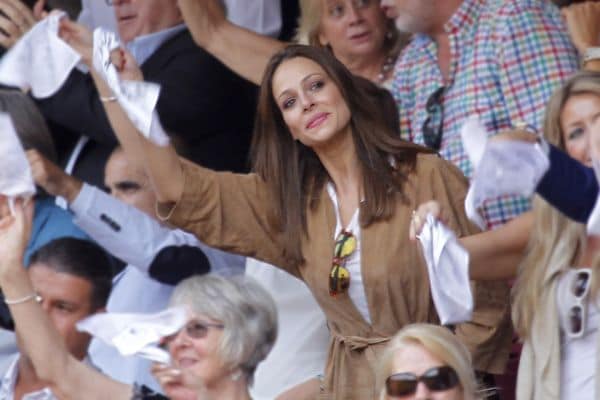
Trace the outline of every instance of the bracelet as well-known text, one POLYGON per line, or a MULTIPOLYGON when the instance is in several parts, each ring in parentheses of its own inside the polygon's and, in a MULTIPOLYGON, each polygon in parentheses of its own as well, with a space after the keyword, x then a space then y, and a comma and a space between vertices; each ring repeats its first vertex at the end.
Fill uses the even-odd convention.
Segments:
POLYGON ((592 61, 600 60, 600 47, 588 47, 585 51, 583 56, 582 59, 582 63, 584 66, 587 62, 592 61))
POLYGON ((17 299, 9 299, 5 298, 4 300, 5 304, 10 305, 15 305, 27 302, 28 301, 33 300, 38 303, 41 303, 42 299, 42 297, 38 294, 34 292, 34 293, 31 294, 17 299))
POLYGON ((100 96, 100 101, 105 103, 112 102, 113 102, 117 101, 117 97, 113 95, 114 96, 103 97, 105 96, 100 96))

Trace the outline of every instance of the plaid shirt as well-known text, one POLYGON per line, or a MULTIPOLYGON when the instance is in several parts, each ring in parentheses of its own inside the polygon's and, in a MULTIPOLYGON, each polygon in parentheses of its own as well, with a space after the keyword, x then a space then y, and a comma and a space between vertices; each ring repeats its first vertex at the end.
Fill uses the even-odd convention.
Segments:
MULTIPOLYGON (((460 168, 467 177, 471 177, 472 167, 462 145, 460 130, 465 119, 474 114, 478 115, 491 134, 513 127, 516 123, 524 122, 540 131, 546 104, 554 89, 578 69, 578 56, 569 39, 557 8, 549 0, 465 0, 445 26, 451 48, 450 75, 445 83, 437 62, 437 46, 431 38, 423 34, 416 35, 404 51, 396 65, 392 92, 398 104, 400 115, 400 127, 402 138, 424 144, 422 128, 428 114, 425 106, 431 94, 441 87, 446 86, 443 98, 443 131, 440 154, 460 168)), ((513 217, 529 209, 529 200, 520 197, 509 196, 486 202, 482 211, 489 228, 497 227, 513 217)))

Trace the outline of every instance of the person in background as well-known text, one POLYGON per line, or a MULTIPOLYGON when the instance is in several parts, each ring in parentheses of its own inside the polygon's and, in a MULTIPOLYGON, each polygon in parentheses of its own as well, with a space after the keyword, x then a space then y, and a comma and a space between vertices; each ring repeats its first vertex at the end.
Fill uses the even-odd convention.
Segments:
MULTIPOLYGON (((190 277, 181 283, 173 294, 172 305, 186 307, 189 313, 187 322, 181 331, 167 341, 173 365, 157 367, 155 371, 171 400, 197 399, 201 393, 203 399, 226 400, 250 399, 248 392, 256 366, 269 352, 277 333, 275 305, 267 293, 257 284, 242 278, 227 278, 212 276, 190 277), (187 387, 182 386, 183 377, 187 387)), ((32 206, 19 199, 16 203, 14 216, 10 214, 7 198, 0 196, 0 240, 4 244, 0 250, 0 284, 13 314, 23 351, 29 357, 38 377, 48 386, 58 399, 83 398, 93 400, 167 399, 143 387, 116 382, 73 356, 48 316, 37 301, 36 287, 22 265, 23 250, 27 242, 31 223, 32 206)))
MULTIPOLYGON (((71 238, 55 239, 32 254, 30 266, 25 270, 22 263, 18 263, 15 273, 24 277, 30 282, 31 290, 27 295, 13 297, 9 288, 2 284, 4 295, 3 302, 11 308, 20 308, 27 302, 34 304, 53 330, 59 346, 68 355, 78 362, 89 364, 88 349, 91 338, 87 333, 79 332, 76 327, 77 322, 96 313, 103 312, 111 289, 111 280, 112 276, 109 258, 100 247, 88 241, 71 238)), ((21 325, 16 320, 17 340, 19 352, 13 359, 2 379, 0 386, 0 398, 8 400, 13 399, 38 399, 51 400, 62 399, 36 367, 23 336, 41 336, 45 333, 30 325, 21 325)), ((3 245, 2 256, 3 260, 23 259, 23 245, 27 242, 25 237, 20 248, 14 248, 10 242, 2 240, 3 245)), ((70 371, 60 370, 57 374, 68 375, 70 371)), ((50 357, 60 357, 56 354, 50 357)))
MULTIPOLYGON (((49 193, 66 199, 75 223, 114 256, 127 262, 125 269, 115 276, 113 287, 107 306, 108 312, 131 313, 152 313, 161 311, 166 307, 175 285, 189 276, 211 272, 230 275, 244 273, 244 258, 213 249, 199 242, 193 235, 166 227, 154 218, 154 205, 156 200, 149 181, 143 169, 129 162, 121 148, 116 148, 110 157, 106 167, 105 184, 112 196, 67 174, 36 151, 28 151, 28 157, 35 181, 49 193)), ((139 383, 157 391, 161 388, 150 373, 150 361, 137 357, 123 357, 112 347, 99 340, 93 340, 89 352, 95 366, 112 378, 128 384, 139 383)))
POLYGON ((391 339, 380 360, 378 371, 378 386, 380 390, 379 400, 406 399, 467 400, 480 400, 484 398, 479 392, 469 353, 465 347, 447 328, 429 324, 411 324, 402 329, 391 339))

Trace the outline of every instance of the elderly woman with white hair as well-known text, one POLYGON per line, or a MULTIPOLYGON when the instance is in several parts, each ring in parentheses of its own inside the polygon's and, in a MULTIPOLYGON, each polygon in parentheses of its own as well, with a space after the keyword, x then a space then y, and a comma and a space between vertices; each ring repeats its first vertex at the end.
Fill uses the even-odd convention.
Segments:
POLYGON ((184 306, 190 311, 190 318, 185 327, 178 334, 167 339, 167 345, 172 358, 172 366, 156 364, 154 370, 155 375, 170 398, 184 398, 177 393, 189 391, 191 387, 205 399, 249 399, 248 386, 252 383, 255 370, 271 349, 277 334, 277 318, 274 302, 262 287, 247 277, 237 276, 228 279, 214 275, 199 277, 192 277, 180 283, 176 288, 171 299, 171 306, 184 306))
MULTIPOLYGON (((165 339, 171 358, 171 365, 155 367, 154 372, 168 397, 173 400, 209 399, 228 400, 250 400, 249 389, 256 367, 268 354, 277 336, 277 313, 272 297, 257 283, 245 277, 229 278, 207 275, 191 277, 178 284, 172 297, 172 306, 186 306, 189 313, 188 322, 177 334, 165 339)), ((70 353, 52 321, 31 293, 36 293, 22 262, 24 250, 30 234, 33 204, 17 200, 12 215, 6 197, 0 196, 0 284, 6 299, 22 299, 15 302, 7 302, 14 319, 22 350, 29 356, 39 378, 44 381, 56 399, 116 400, 165 399, 162 395, 153 393, 144 387, 127 385, 116 381, 78 360, 70 353)))
POLYGON ((476 380, 471 361, 470 354, 466 348, 449 329, 435 325, 422 323, 409 325, 402 329, 392 338, 380 360, 378 375, 378 386, 380 390, 379 400, 398 399, 421 399, 452 400, 478 400, 482 398, 478 393, 476 380))

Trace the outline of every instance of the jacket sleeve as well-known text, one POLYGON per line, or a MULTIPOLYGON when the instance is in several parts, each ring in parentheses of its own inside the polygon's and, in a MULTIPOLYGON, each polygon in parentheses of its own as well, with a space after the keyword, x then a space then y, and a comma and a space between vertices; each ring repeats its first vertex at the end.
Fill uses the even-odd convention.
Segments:
POLYGON ((207 245, 229 252, 255 258, 280 267, 297 276, 299 271, 284 256, 282 244, 282 233, 273 226, 269 217, 269 202, 266 184, 257 174, 236 174, 228 172, 215 172, 182 159, 182 164, 185 180, 184 191, 178 202, 169 210, 165 210, 163 206, 159 205, 160 213, 172 224, 195 235, 207 245))
POLYGON ((70 206, 75 215, 74 222, 100 245, 113 255, 121 259, 153 278, 163 283, 174 284, 194 274, 204 274, 211 270, 209 259, 195 237, 184 232, 164 227, 157 221, 132 206, 128 205, 93 187, 84 185, 80 193, 70 206))
POLYGON ((593 169, 586 167, 555 147, 550 144, 549 149, 550 167, 540 182, 536 190, 538 194, 553 206, 575 221, 582 223, 586 223, 594 207, 598 195, 599 187, 593 169))

